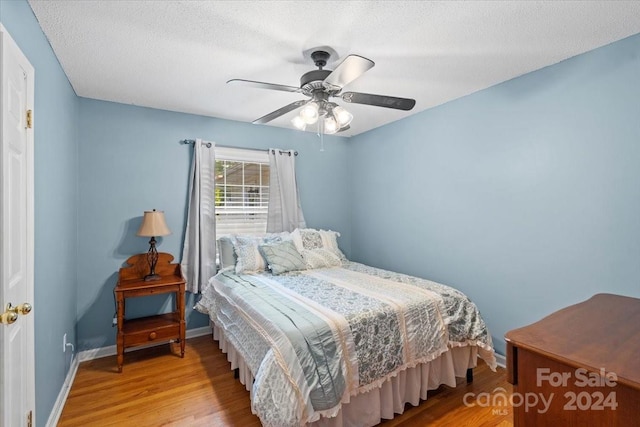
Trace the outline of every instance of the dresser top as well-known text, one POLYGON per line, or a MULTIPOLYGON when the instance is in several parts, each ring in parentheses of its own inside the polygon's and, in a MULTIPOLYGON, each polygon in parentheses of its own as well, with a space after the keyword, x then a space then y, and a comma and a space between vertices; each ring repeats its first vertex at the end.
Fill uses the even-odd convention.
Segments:
POLYGON ((615 373, 618 378, 618 382, 640 390, 640 299, 610 294, 596 294, 588 300, 560 310, 531 325, 510 331, 505 336, 506 341, 516 347, 530 350, 574 367, 583 367, 596 373, 603 369, 608 373, 615 373))

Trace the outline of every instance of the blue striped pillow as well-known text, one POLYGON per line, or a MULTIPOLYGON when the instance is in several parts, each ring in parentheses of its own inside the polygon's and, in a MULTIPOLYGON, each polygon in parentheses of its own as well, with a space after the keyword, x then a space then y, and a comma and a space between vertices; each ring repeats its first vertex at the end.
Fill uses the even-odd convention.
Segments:
POLYGON ((278 243, 264 244, 259 246, 260 251, 267 263, 268 267, 274 275, 278 275, 288 271, 304 270, 306 267, 306 263, 296 248, 292 241, 286 240, 278 243))

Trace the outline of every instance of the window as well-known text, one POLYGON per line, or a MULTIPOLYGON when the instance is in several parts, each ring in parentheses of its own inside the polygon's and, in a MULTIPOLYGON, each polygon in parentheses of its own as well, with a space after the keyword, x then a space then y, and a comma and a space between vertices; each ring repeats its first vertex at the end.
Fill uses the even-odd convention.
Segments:
POLYGON ((253 234, 266 232, 268 202, 269 194, 269 162, 267 150, 261 151, 220 147, 216 147, 215 186, 215 199, 216 233, 217 237, 232 234, 253 234))

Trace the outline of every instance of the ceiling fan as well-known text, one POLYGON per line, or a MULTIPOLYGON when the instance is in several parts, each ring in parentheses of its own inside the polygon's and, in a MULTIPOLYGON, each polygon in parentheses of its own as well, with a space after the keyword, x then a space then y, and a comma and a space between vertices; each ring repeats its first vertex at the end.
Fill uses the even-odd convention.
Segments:
POLYGON ((358 55, 348 55, 333 71, 324 69, 330 56, 328 52, 321 50, 312 51, 311 58, 319 69, 310 71, 302 75, 300 79, 300 87, 289 86, 242 79, 233 79, 228 81, 229 84, 241 84, 259 88, 304 94, 310 98, 293 102, 266 115, 253 121, 254 124, 265 124, 296 109, 301 108, 300 114, 292 120, 293 125, 303 131, 307 125, 318 123, 318 132, 330 134, 347 130, 353 118, 352 114, 329 98, 339 98, 348 103, 362 104, 408 111, 414 107, 415 103, 414 99, 396 97, 356 92, 342 92, 343 88, 375 65, 373 61, 358 55))

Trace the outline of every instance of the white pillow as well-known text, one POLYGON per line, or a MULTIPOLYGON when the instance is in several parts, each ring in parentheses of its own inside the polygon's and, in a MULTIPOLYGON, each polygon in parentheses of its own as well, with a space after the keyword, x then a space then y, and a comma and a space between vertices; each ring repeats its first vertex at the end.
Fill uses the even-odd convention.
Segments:
POLYGON ((293 232, 290 233, 290 239, 293 241, 296 248, 300 254, 304 248, 304 247, 302 243, 302 237, 301 239, 300 229, 296 228, 293 232))
POLYGON ((323 247, 323 243, 322 238, 318 230, 312 229, 303 229, 297 228, 291 233, 291 237, 299 252, 305 249, 315 249, 323 247))
POLYGON ((235 266, 236 262, 236 256, 234 246, 235 236, 224 236, 217 239, 217 247, 220 266, 220 270, 231 266, 235 266))
POLYGON ((308 268, 312 269, 333 267, 342 265, 342 263, 338 256, 328 249, 320 248, 314 249, 306 249, 301 252, 302 257, 307 265, 308 268))
POLYGON ((341 261, 347 261, 346 257, 339 248, 337 242, 337 237, 341 234, 335 231, 327 230, 303 229, 296 229, 291 234, 291 238, 301 254, 303 250, 317 249, 320 248, 328 250, 334 253, 341 261))
POLYGON ((328 230, 320 230, 319 232, 321 236, 323 243, 323 247, 329 250, 335 254, 341 261, 346 261, 347 259, 343 252, 339 248, 337 241, 337 237, 341 234, 338 232, 328 230))

